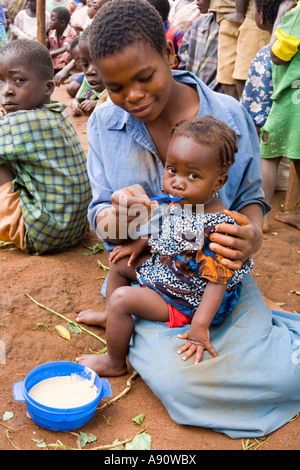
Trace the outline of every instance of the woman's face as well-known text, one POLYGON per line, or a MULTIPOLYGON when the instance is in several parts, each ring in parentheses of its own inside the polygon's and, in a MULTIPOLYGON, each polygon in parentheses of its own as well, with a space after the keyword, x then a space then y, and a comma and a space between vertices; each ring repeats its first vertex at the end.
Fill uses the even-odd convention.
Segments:
POLYGON ((113 102, 133 116, 146 123, 151 122, 158 118, 168 105, 168 102, 174 81, 170 67, 173 59, 173 50, 171 46, 167 45, 162 56, 156 49, 149 45, 138 41, 137 43, 127 46, 121 51, 97 60, 97 64, 110 97, 113 102))

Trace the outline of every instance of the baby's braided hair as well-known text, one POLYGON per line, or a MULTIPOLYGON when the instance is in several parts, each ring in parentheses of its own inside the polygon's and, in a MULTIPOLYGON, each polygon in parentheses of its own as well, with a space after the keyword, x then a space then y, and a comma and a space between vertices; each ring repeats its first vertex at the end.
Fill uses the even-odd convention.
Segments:
POLYGON ((220 167, 228 169, 235 161, 235 154, 238 150, 237 141, 237 136, 234 130, 223 122, 207 114, 206 116, 197 118, 191 120, 183 119, 174 126, 171 132, 171 138, 182 136, 192 138, 195 142, 213 147, 217 150, 219 158, 218 164, 219 162, 220 167))
POLYGON ((166 44, 166 38, 164 26, 161 16, 156 9, 145 0, 111 0, 100 8, 95 16, 91 25, 90 38, 90 46, 91 56, 94 62, 101 58, 120 52, 126 47, 138 43, 148 44, 154 48, 162 55, 166 44))

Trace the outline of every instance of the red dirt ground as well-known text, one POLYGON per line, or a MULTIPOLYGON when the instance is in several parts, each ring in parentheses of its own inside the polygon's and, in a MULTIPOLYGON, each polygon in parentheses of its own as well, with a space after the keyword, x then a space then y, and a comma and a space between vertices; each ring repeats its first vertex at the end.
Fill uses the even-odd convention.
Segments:
MULTIPOLYGON (((89 308, 104 308, 104 301, 99 294, 105 273, 98 266, 97 259, 107 265, 107 252, 85 256, 88 251, 84 244, 94 245, 98 240, 91 229, 84 239, 76 246, 63 253, 45 256, 30 256, 17 249, 5 248, 0 249, 0 288, 1 294, 0 317, 0 340, 5 343, 6 352, 5 363, 0 364, 1 378, 0 411, 0 451, 18 448, 22 450, 37 450, 35 439, 44 439, 47 444, 52 444, 59 440, 65 445, 75 448, 76 437, 69 433, 49 431, 39 427, 27 416, 25 403, 15 402, 12 394, 13 384, 24 379, 31 369, 45 362, 61 360, 73 361, 79 354, 88 353, 89 349, 100 350, 103 346, 98 340, 85 334, 77 335, 71 332, 71 340, 67 341, 57 334, 55 325, 66 323, 55 315, 36 305, 27 297, 26 293, 42 304, 74 320, 78 311, 89 308), (1 420, 5 411, 11 411, 15 414, 9 422, 1 420), (46 324, 49 329, 41 325, 37 328, 37 323, 46 324)), ((242 439, 235 440, 207 429, 177 425, 172 420, 163 406, 141 378, 136 377, 130 392, 120 400, 102 410, 98 408, 92 420, 80 430, 97 436, 97 441, 87 445, 86 449, 110 444, 116 439, 122 440, 132 438, 141 428, 131 420, 141 413, 145 414, 143 426, 152 439, 151 450, 242 450, 242 439)), ((254 256, 255 266, 253 276, 264 296, 286 310, 300 313, 300 296, 295 293, 300 291, 300 232, 274 220, 273 214, 279 212, 284 200, 285 192, 277 192, 274 199, 274 207, 270 217, 270 232, 266 235, 260 251, 254 256)), ((262 450, 296 450, 300 449, 299 418, 296 418, 269 436, 258 449, 262 450)), ((87 150, 86 129, 86 117, 72 118, 85 150, 87 150)), ((125 387, 130 374, 122 377, 110 379, 113 396, 117 396, 125 387)), ((67 96, 64 86, 56 89, 54 97, 68 105, 67 112, 70 116, 71 99, 67 96)), ((88 327, 92 331, 105 339, 105 330, 88 327)), ((251 449, 255 449, 259 444, 251 440, 255 444, 251 449)), ((104 398, 100 405, 108 400, 104 398)))

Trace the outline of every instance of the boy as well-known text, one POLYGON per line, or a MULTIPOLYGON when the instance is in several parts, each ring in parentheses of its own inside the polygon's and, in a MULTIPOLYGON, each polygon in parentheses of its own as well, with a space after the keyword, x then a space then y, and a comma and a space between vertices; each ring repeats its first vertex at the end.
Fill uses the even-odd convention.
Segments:
POLYGON ((57 7, 52 10, 51 15, 51 20, 50 29, 48 37, 47 46, 50 52, 53 62, 54 72, 56 73, 67 65, 71 60, 71 56, 68 50, 68 46, 70 45, 72 41, 77 35, 76 30, 69 25, 71 15, 68 9, 64 7, 57 7))
POLYGON ((75 117, 83 114, 90 115, 98 104, 100 104, 107 100, 107 95, 100 72, 94 64, 91 58, 89 48, 89 35, 90 27, 88 26, 79 37, 79 46, 81 67, 84 74, 84 79, 72 103, 72 113, 75 117))
POLYGON ((86 170, 86 159, 77 135, 72 125, 63 110, 65 106, 49 99, 54 90, 53 75, 53 66, 50 54, 46 47, 35 41, 17 39, 7 44, 0 52, 0 78, 3 82, 1 102, 6 113, 4 120, 0 122, 0 240, 12 242, 27 253, 34 254, 63 250, 73 245, 83 237, 88 226, 86 217, 87 209, 91 196, 90 187, 86 170))

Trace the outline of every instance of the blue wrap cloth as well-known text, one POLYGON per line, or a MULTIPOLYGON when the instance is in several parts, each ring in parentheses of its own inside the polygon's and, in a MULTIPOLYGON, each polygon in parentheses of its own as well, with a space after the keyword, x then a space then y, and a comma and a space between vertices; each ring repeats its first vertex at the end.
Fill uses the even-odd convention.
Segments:
POLYGON ((181 340, 175 336, 187 330, 189 326, 170 329, 163 323, 152 322, 135 317, 135 326, 129 352, 130 363, 164 405, 173 420, 179 424, 206 427, 225 434, 232 438, 249 438, 265 436, 285 424, 300 411, 300 315, 268 308, 250 273, 245 277, 241 297, 237 306, 221 325, 210 327, 211 343, 218 354, 218 358, 213 358, 208 351, 204 351, 201 362, 195 366, 193 356, 185 362, 176 352, 185 340, 181 340))

